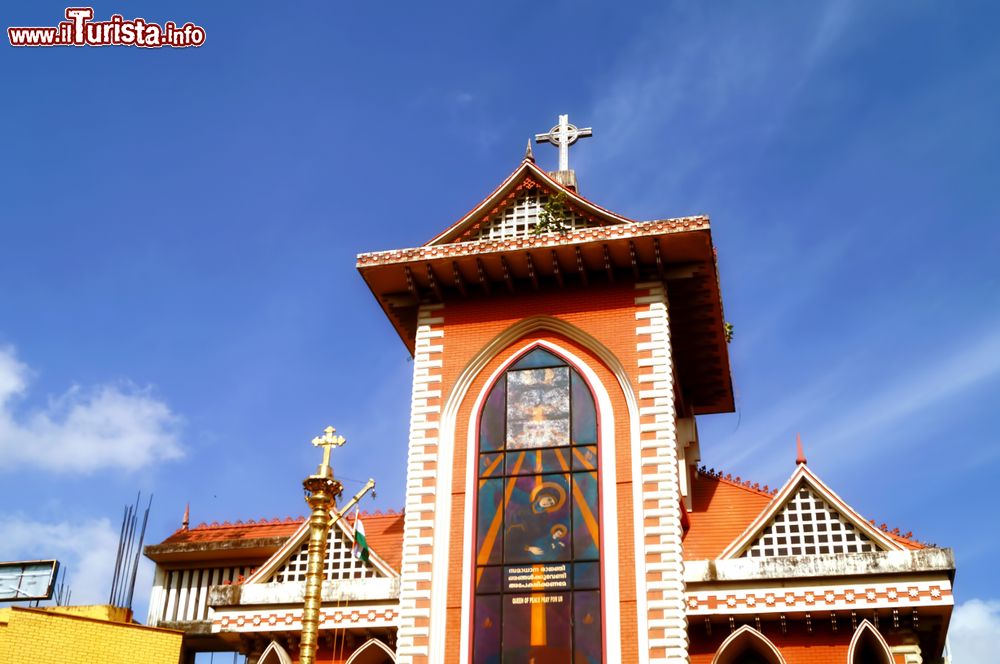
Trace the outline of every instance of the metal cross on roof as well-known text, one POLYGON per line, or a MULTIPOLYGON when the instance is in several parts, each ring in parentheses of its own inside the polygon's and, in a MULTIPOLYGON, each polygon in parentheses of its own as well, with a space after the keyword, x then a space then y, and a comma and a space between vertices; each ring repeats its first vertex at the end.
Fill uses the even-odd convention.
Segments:
POLYGON ((546 134, 536 134, 535 139, 537 143, 548 142, 559 148, 559 171, 569 171, 568 148, 580 138, 592 136, 592 128, 579 128, 569 123, 567 115, 559 115, 559 123, 546 134))
POLYGON ((330 425, 324 430, 324 434, 313 438, 312 445, 323 448, 323 461, 321 465, 329 467, 330 452, 332 448, 342 446, 347 441, 343 436, 335 435, 336 430, 330 425))

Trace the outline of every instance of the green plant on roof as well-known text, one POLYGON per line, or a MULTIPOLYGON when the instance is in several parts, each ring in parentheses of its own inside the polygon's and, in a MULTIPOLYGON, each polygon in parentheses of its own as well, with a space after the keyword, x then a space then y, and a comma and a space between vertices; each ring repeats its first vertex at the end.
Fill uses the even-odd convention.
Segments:
POLYGON ((570 216, 565 204, 565 196, 564 192, 558 192, 544 203, 538 213, 538 221, 531 231, 532 236, 550 232, 567 233, 571 228, 564 223, 570 216))

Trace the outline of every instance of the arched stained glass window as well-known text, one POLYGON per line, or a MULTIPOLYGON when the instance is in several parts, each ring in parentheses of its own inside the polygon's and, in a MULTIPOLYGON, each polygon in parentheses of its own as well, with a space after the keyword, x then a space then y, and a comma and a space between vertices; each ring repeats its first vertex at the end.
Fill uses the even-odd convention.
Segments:
POLYGON ((494 384, 481 411, 478 447, 478 480, 473 657, 474 663, 531 662, 587 664, 602 662, 597 416, 594 398, 585 381, 568 363, 542 348, 535 348, 515 362, 494 384))

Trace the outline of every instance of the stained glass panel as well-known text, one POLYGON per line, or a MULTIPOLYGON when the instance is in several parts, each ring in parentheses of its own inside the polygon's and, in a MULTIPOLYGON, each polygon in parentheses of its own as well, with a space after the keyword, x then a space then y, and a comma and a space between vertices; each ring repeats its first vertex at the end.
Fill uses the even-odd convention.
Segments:
POLYGON ((479 469, 479 477, 484 478, 501 475, 503 472, 503 453, 497 454, 481 454, 479 460, 480 460, 479 469))
POLYGON ((478 596, 475 601, 474 618, 475 622, 474 627, 473 658, 474 664, 501 664, 501 596, 497 595, 478 596))
POLYGON ((552 664, 570 663, 572 659, 571 614, 571 595, 567 593, 546 594, 538 593, 527 595, 508 595, 504 597, 503 662, 522 664, 529 662, 552 664))
POLYGON ((568 470, 567 459, 569 450, 553 449, 539 449, 508 453, 505 473, 509 475, 548 473, 568 470))
POLYGON ((502 551, 501 540, 502 519, 503 514, 500 508, 503 495, 504 479, 492 479, 480 480, 480 486, 478 496, 477 527, 477 563, 481 565, 502 562, 501 555, 502 551))
POLYGON ((574 448, 572 452, 573 460, 573 470, 583 470, 596 471, 597 463, 597 446, 584 446, 574 448))
POLYGON ((594 589, 599 588, 600 582, 600 568, 599 563, 595 562, 584 562, 573 564, 573 585, 575 589, 594 589))
POLYGON ((487 567, 478 567, 476 574, 476 594, 498 593, 501 591, 502 573, 502 568, 498 566, 491 566, 487 567))
POLYGON ((574 664, 598 664, 602 661, 601 616, 600 593, 596 591, 574 592, 574 647, 575 653, 574 664))
POLYGON ((506 379, 503 375, 491 391, 483 407, 480 418, 480 435, 479 450, 488 451, 502 449, 504 441, 505 423, 505 403, 506 379))
POLYGON ((593 397, 586 383, 577 372, 572 371, 572 401, 573 405, 572 420, 572 436, 573 444, 580 445, 597 443, 597 424, 596 409, 593 397))
POLYGON ((602 639, 600 588, 597 412, 588 384, 560 358, 538 347, 526 355, 501 377, 489 394, 480 415, 476 549, 475 602, 473 617, 473 662, 478 663, 601 663, 602 639))
POLYGON ((568 560, 571 554, 569 545, 570 523, 569 475, 539 475, 506 480, 510 497, 505 512, 504 563, 509 564, 568 560))
POLYGON ((569 367, 544 368, 507 372, 507 428, 506 445, 508 449, 520 449, 569 445, 569 414, 570 408, 569 367))
POLYGON ((578 560, 597 559, 599 549, 598 516, 598 486, 596 478, 589 473, 574 473, 572 477, 573 487, 573 550, 574 558, 578 560))
POLYGON ((541 348, 535 348, 515 363, 510 369, 511 370, 565 366, 566 362, 549 352, 541 348))

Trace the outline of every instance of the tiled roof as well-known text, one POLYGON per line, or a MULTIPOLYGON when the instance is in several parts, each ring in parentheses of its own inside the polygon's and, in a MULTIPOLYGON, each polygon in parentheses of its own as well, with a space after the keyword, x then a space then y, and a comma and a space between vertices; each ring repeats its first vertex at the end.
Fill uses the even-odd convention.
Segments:
POLYGON ((162 544, 169 544, 193 542, 222 542, 245 539, 254 539, 268 537, 287 537, 294 533, 299 526, 305 519, 300 516, 295 518, 289 517, 283 519, 266 519, 218 523, 214 522, 210 524, 204 523, 189 529, 179 529, 165 540, 162 544))
POLYGON ((692 511, 687 514, 690 526, 683 540, 683 555, 686 560, 714 559, 749 526, 771 501, 771 494, 760 489, 755 489, 736 480, 699 472, 692 484, 692 511))
MULTIPOLYGON (((294 534, 306 518, 300 516, 295 518, 254 520, 206 524, 205 522, 193 528, 178 530, 160 544, 205 543, 222 543, 263 538, 287 538, 294 534)), ((361 514, 370 548, 395 569, 399 569, 401 562, 403 522, 403 513, 390 510, 361 514)))
MULTIPOLYGON (((683 553, 686 560, 716 559, 736 537, 737 539, 768 505, 777 490, 712 470, 702 468, 697 474, 692 486, 692 511, 686 515, 690 526, 683 539, 683 553)), ((912 538, 912 533, 903 533, 898 529, 889 529, 885 524, 877 525, 871 520, 871 524, 905 547, 911 549, 920 549, 926 546, 912 538)))

